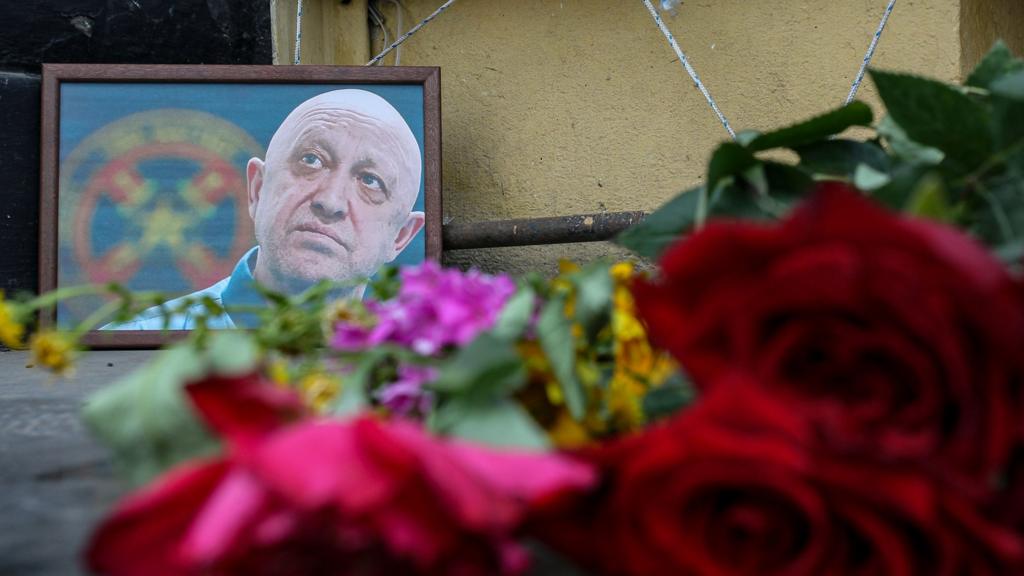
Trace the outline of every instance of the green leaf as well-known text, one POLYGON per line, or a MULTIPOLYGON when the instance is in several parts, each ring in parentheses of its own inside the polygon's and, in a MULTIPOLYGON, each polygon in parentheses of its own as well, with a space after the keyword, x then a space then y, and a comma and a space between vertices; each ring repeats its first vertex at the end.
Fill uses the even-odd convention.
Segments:
POLYGON ((851 178, 858 165, 866 165, 880 172, 887 172, 890 167, 890 159, 883 149, 873 143, 839 139, 833 139, 795 149, 800 157, 800 167, 813 174, 851 178))
POLYGON ((351 359, 349 364, 350 370, 342 376, 342 383, 341 392, 330 407, 326 411, 334 416, 346 416, 356 414, 366 409, 370 404, 368 393, 374 372, 392 355, 393 350, 385 347, 378 347, 362 353, 351 359))
POLYGON ((759 162, 746 170, 742 173, 741 177, 748 185, 757 196, 766 196, 769 192, 769 184, 764 164, 759 162))
POLYGON ((217 452, 219 445, 197 418, 183 389, 186 383, 203 377, 208 374, 239 375, 253 370, 261 356, 252 338, 243 332, 219 331, 209 335, 207 348, 197 351, 191 342, 181 343, 158 353, 149 363, 91 395, 83 409, 83 419, 95 436, 113 451, 116 466, 133 485, 143 484, 172 466, 189 459, 217 452))
POLYGON ((490 333, 499 339, 508 340, 514 340, 520 337, 526 330, 532 318, 536 299, 536 291, 528 284, 524 284, 507 302, 490 333))
POLYGON ((642 410, 648 422, 664 419, 673 415, 691 403, 695 398, 696 394, 692 385, 682 373, 677 372, 661 385, 653 388, 645 395, 642 401, 642 410))
POLYGON ((442 408, 437 420, 441 433, 486 445, 505 448, 520 448, 538 450, 548 450, 550 446, 545 433, 518 403, 506 399, 484 403, 472 403, 462 402, 450 403, 442 408))
POLYGON ((939 176, 933 174, 922 179, 907 205, 905 212, 914 215, 944 222, 954 222, 956 218, 956 213, 949 201, 944 182, 939 176))
POLYGON ((853 183, 858 189, 869 192, 877 190, 887 185, 892 181, 888 174, 879 171, 866 164, 859 164, 854 171, 853 183))
POLYGON ((523 386, 526 381, 526 369, 523 361, 513 344, 488 333, 483 333, 466 346, 460 349, 441 366, 438 378, 427 387, 448 394, 467 393, 492 396, 510 394, 523 386))
POLYGON ((630 250, 643 257, 654 260, 660 257, 666 248, 678 241, 687 232, 693 228, 695 216, 702 188, 698 187, 681 193, 639 222, 621 233, 614 239, 615 243, 630 250))
POLYGON ((757 139, 762 134, 758 131, 754 130, 744 130, 736 134, 735 141, 742 146, 746 147, 750 145, 750 143, 757 139))
POLYGON ((205 352, 200 353, 210 365, 208 369, 223 375, 241 375, 254 369, 260 360, 261 352, 253 339, 246 331, 220 330, 210 336, 207 342, 205 352))
POLYGON ((996 247, 994 251, 995 256, 1002 262, 1009 267, 1018 269, 1013 271, 1015 275, 1019 275, 1020 271, 1019 268, 1024 260, 1024 238, 1004 244, 996 247))
POLYGON ((772 162, 759 162, 739 176, 729 179, 727 184, 720 186, 709 200, 709 216, 716 218, 724 217, 760 220, 778 219, 787 213, 795 202, 801 199, 812 189, 814 182, 808 175, 793 166, 772 162))
POLYGON ((574 418, 579 420, 583 418, 586 406, 583 389, 576 372, 575 361, 575 344, 569 319, 564 314, 565 301, 556 297, 547 303, 541 313, 538 323, 538 338, 544 352, 561 387, 567 407, 574 418))
POLYGON ((895 122, 901 127, 911 139, 921 144, 939 149, 946 154, 944 163, 948 169, 957 174, 965 174, 980 166, 992 154, 992 119, 985 107, 953 87, 934 80, 909 75, 876 71, 872 71, 872 76, 882 99, 895 122))
POLYGON ((368 284, 369 293, 371 297, 379 301, 389 300, 395 297, 398 293, 401 284, 398 267, 393 265, 386 265, 379 269, 368 284))
POLYGON ((1024 69, 1024 61, 1016 59, 1004 41, 998 40, 993 47, 982 59, 978 65, 966 80, 965 85, 985 89, 989 89, 993 81, 1010 72, 1024 69))
POLYGON ((982 185, 974 192, 982 200, 983 206, 977 220, 977 233, 989 246, 999 246, 1012 243, 1024 238, 1024 180, 1011 175, 982 185))
POLYGON ((601 327, 607 323, 611 307, 611 300, 613 292, 613 281, 610 274, 608 264, 604 262, 596 262, 569 277, 576 289, 575 308, 575 321, 584 327, 588 334, 594 334, 601 327))
POLYGON ((871 192, 870 197, 895 211, 901 211, 905 209, 922 179, 936 170, 933 166, 901 162, 896 162, 889 174, 890 182, 881 188, 871 192))
POLYGON ((196 456, 213 452, 217 449, 217 442, 205 429, 195 416, 182 390, 185 382, 201 376, 204 372, 201 363, 191 350, 185 347, 176 347, 160 353, 151 362, 92 395, 83 409, 83 417, 93 434, 113 451, 116 465, 133 485, 141 485, 175 464, 196 456))
POLYGON ((933 166, 939 165, 945 159, 945 153, 938 149, 920 144, 910 139, 904 130, 890 116, 886 116, 879 124, 877 129, 880 136, 882 136, 891 148, 894 155, 898 158, 914 164, 933 166))
POLYGON ((1000 150, 1004 152, 1010 165, 1016 168, 1019 178, 1024 178, 1024 69, 1006 75, 1000 78, 992 84, 992 96, 995 132, 996 140, 1000 150))
POLYGON ((992 83, 991 90, 993 94, 1006 98, 1020 101, 1024 101, 1024 67, 1021 69, 1001 76, 992 83))
POLYGON ((751 151, 734 142, 725 142, 717 148, 710 159, 706 185, 708 190, 714 193, 723 179, 740 175, 757 164, 757 160, 751 151))
POLYGON ((840 133, 853 126, 870 126, 873 120, 873 114, 869 106, 858 100, 842 107, 789 127, 763 134, 753 140, 748 146, 749 150, 758 151, 781 147, 794 148, 804 146, 827 138, 840 133))
POLYGON ((763 166, 769 189, 769 194, 774 200, 786 202, 803 198, 814 188, 815 183, 813 179, 797 167, 774 162, 764 162, 763 166))

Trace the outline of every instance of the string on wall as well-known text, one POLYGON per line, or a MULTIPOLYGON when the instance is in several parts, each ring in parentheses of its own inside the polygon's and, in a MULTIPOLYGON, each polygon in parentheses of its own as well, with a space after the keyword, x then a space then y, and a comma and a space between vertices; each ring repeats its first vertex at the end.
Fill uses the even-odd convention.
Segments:
MULTIPOLYGON (((702 81, 679 44, 650 0, 641 0, 655 23, 668 42, 682 66, 730 136, 735 139, 736 135, 728 120, 702 81)), ((876 50, 880 39, 896 4, 896 0, 889 0, 877 29, 872 39, 846 99, 847 105, 854 100, 876 50)), ((377 64, 392 51, 397 49, 407 40, 449 8, 456 0, 447 0, 429 15, 398 38, 364 65, 369 66, 377 64)), ((296 32, 294 64, 299 64, 301 60, 301 30, 303 7, 303 0, 297 0, 296 32)), ((661 0, 662 9, 675 16, 679 4, 678 0, 661 0)), ((400 3, 395 0, 389 0, 394 3, 400 17, 401 11, 400 3)), ((383 28, 383 21, 376 21, 383 28)), ((387 39, 385 28, 385 44, 387 39)))

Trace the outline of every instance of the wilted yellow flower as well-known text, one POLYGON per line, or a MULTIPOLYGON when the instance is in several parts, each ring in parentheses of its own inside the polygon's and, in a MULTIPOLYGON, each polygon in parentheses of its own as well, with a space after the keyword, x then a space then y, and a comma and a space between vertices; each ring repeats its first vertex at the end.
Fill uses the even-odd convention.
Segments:
POLYGON ((42 366, 60 375, 69 374, 73 369, 73 364, 77 353, 76 342, 70 335, 50 330, 41 330, 32 336, 29 344, 34 364, 42 366))
POLYGON ((551 285, 554 292, 566 295, 566 299, 563 312, 567 318, 573 318, 575 315, 575 303, 576 297, 574 284, 567 277, 567 276, 580 270, 580 266, 572 261, 562 259, 558 262, 559 274, 552 280, 551 285))
POLYGON ((11 348, 20 348, 24 346, 23 339, 25 328, 18 319, 18 315, 10 302, 5 300, 2 292, 0 292, 0 342, 11 348))
POLYGON ((329 339, 333 336, 337 324, 354 324, 360 326, 372 326, 377 319, 366 308, 362 301, 351 299, 338 299, 325 306, 323 316, 323 330, 329 339))
POLYGON ((306 403, 318 412, 324 411, 339 395, 342 389, 342 381, 335 376, 322 372, 312 372, 302 377, 298 383, 298 387, 302 394, 306 403))

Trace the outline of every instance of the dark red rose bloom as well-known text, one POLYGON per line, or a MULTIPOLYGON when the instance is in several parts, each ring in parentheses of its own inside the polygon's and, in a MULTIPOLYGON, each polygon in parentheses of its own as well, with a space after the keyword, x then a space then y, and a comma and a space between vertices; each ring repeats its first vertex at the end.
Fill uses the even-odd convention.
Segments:
POLYGON ((596 490, 561 492, 536 507, 532 527, 553 548, 597 573, 612 575, 951 575, 989 575, 1021 573, 1022 541, 982 519, 962 495, 938 483, 917 467, 842 456, 820 445, 817 434, 804 416, 747 383, 725 382, 693 408, 666 425, 607 446, 582 452, 578 455, 601 469, 603 482, 596 490))
POLYGON ((464 443, 437 440, 409 422, 387 423, 364 417, 352 420, 295 420, 300 403, 285 392, 253 378, 207 381, 189 386, 189 394, 206 421, 230 444, 224 457, 179 468, 124 501, 97 530, 87 552, 88 566, 96 572, 115 575, 169 575, 518 574, 527 568, 528 556, 515 539, 529 502, 553 490, 592 485, 595 477, 589 466, 555 455, 493 451, 464 443))
POLYGON ((887 213, 851 189, 833 183, 825 186, 781 224, 767 225, 739 222, 714 222, 668 251, 662 260, 660 279, 635 286, 637 305, 656 343, 673 352, 704 393, 713 390, 725 374, 738 370, 809 413, 836 446, 859 446, 897 459, 918 458, 969 481, 966 485, 982 492, 1004 465, 1019 428, 1016 382, 1023 370, 1024 306, 1008 273, 983 248, 953 228, 887 213))

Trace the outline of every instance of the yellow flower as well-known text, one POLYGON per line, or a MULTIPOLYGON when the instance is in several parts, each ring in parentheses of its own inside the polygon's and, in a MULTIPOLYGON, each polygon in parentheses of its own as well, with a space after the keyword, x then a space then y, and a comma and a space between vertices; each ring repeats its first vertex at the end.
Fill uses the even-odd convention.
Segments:
POLYGON ((636 314, 635 302, 629 288, 635 273, 631 262, 621 262, 611 267, 611 274, 615 282, 613 298, 612 325, 615 368, 607 394, 606 403, 614 427, 624 430, 634 430, 643 426, 645 419, 642 409, 642 399, 651 388, 661 385, 677 368, 673 359, 665 353, 655 349, 650 345, 646 329, 636 314))
POLYGON ((622 261, 611 266, 610 270, 610 274, 615 281, 620 284, 630 281, 634 275, 634 267, 632 262, 627 261, 622 261))
POLYGON ((60 375, 66 375, 73 371, 73 365, 77 352, 76 343, 69 335, 51 330, 41 330, 31 337, 29 346, 34 364, 42 366, 60 375))
POLYGON ((287 361, 279 358, 270 362, 267 370, 267 374, 270 380, 281 387, 287 387, 290 380, 290 376, 287 361))
POLYGON ((547 430, 549 440, 556 447, 562 449, 568 449, 580 447, 591 442, 591 436, 585 426, 577 421, 569 414, 567 410, 564 410, 559 413, 554 422, 547 430))
POLYGON ((352 324, 365 327, 372 327, 377 319, 369 312, 361 301, 350 299, 340 299, 325 305, 322 328, 328 339, 333 337, 337 324, 352 324))
POLYGON ((4 300, 4 295, 0 291, 0 342, 11 348, 23 348, 23 339, 25 328, 18 320, 18 315, 16 310, 12 304, 4 300))
POLYGON ((298 387, 308 405, 318 412, 324 411, 340 395, 342 388, 342 384, 339 378, 323 372, 312 372, 302 377, 298 383, 298 387))

